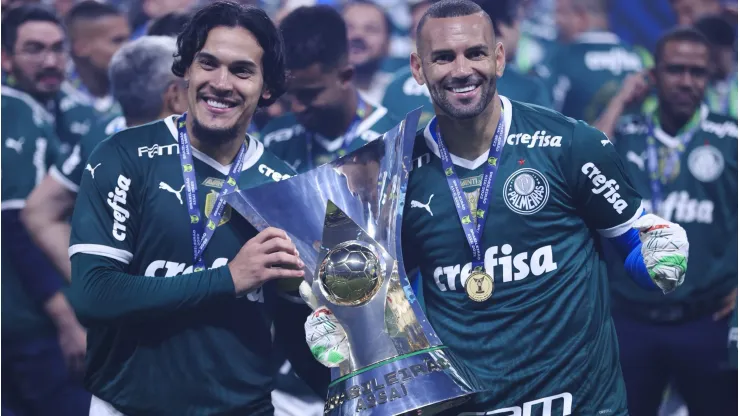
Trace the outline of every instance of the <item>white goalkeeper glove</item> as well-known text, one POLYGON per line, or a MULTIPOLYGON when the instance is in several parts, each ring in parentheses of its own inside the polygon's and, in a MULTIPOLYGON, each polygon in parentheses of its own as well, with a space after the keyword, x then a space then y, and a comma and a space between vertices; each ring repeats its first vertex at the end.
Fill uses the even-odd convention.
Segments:
POLYGON ((632 226, 639 231, 639 236, 642 242, 642 253, 647 270, 654 283, 666 294, 673 291, 682 284, 686 272, 689 248, 689 244, 685 230, 677 224, 672 223, 652 214, 647 214, 637 220, 632 226))
POLYGON ((349 346, 346 333, 332 312, 326 306, 319 306, 318 301, 312 290, 310 285, 304 280, 299 287, 300 294, 303 299, 314 311, 307 319, 304 325, 307 343, 309 346, 313 356, 326 367, 337 367, 349 357, 349 346))

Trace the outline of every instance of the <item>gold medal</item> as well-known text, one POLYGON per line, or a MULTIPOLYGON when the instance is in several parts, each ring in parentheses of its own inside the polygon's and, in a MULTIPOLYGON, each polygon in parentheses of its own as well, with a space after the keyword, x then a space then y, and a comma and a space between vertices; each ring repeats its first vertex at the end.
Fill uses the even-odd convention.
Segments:
POLYGON ((491 276, 484 272, 475 270, 469 276, 465 284, 465 289, 467 294, 470 299, 477 302, 481 302, 485 301, 491 297, 494 290, 494 282, 491 276))

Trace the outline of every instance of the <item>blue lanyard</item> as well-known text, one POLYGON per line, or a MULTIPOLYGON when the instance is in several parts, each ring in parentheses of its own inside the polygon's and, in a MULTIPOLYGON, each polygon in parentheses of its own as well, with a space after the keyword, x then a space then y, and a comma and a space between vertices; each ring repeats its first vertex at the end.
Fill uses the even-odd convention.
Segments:
POLYGON ((246 154, 247 145, 243 142, 241 147, 217 198, 204 230, 199 208, 197 190, 197 182, 192 159, 191 145, 185 123, 187 112, 177 120, 178 134, 178 141, 180 153, 180 159, 185 187, 188 211, 190 219, 194 261, 193 272, 205 270, 205 265, 202 257, 206 247, 213 235, 222 217, 225 208, 226 202, 223 196, 235 190, 237 186, 237 182, 241 173, 246 154))
POLYGON ((656 214, 660 212, 660 205, 663 199, 662 186, 668 183, 675 170, 678 169, 679 160, 687 147, 699 125, 694 126, 678 137, 679 143, 675 149, 671 150, 668 156, 664 160, 664 164, 662 173, 659 168, 658 151, 655 136, 655 129, 652 116, 646 115, 645 120, 648 127, 647 148, 647 164, 650 181, 652 212, 656 214))
POLYGON ((467 200, 463 192, 461 183, 452 162, 451 157, 438 128, 437 119, 433 119, 430 131, 438 146, 442 165, 455 206, 469 245, 473 254, 473 270, 482 270, 484 266, 483 251, 481 245, 484 227, 490 203, 493 184, 498 171, 500 157, 505 143, 504 136, 504 115, 502 111, 491 145, 481 184, 475 215, 478 219, 474 227, 472 216, 467 200))
MULTIPOLYGON (((358 95, 358 104, 356 113, 350 126, 343 136, 341 136, 343 140, 341 149, 336 152, 335 157, 341 157, 349 153, 350 148, 354 140, 359 126, 363 120, 365 118, 368 106, 358 95)), ((315 133, 307 132, 306 136, 307 154, 307 169, 311 170, 314 166, 313 148, 315 137, 315 133)))

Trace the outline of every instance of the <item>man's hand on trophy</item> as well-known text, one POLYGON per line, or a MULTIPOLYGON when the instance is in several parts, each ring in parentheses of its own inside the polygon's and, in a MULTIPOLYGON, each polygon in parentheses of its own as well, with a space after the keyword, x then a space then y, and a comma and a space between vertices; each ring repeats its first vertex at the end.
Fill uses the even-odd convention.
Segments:
POLYGON ((304 274, 303 270, 304 264, 301 260, 296 247, 285 231, 270 226, 245 243, 232 261, 227 264, 231 274, 237 296, 242 295, 255 289, 270 280, 288 278, 301 278, 304 274))
POLYGON ((330 367, 337 367, 349 357, 349 347, 346 333, 333 314, 326 306, 319 306, 318 301, 312 290, 310 285, 304 280, 300 286, 299 291, 301 296, 304 300, 314 311, 307 319, 304 325, 306 336, 306 340, 314 357, 325 366, 330 367))

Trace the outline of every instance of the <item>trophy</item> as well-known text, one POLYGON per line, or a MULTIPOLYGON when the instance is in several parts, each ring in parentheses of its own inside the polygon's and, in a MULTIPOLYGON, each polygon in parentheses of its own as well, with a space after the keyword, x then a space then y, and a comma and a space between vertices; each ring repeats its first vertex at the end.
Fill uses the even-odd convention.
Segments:
POLYGON ((296 246, 305 265, 305 278, 319 302, 330 309, 347 333, 350 355, 338 368, 333 368, 324 413, 330 415, 430 415, 458 406, 483 389, 475 375, 443 345, 427 320, 415 297, 405 272, 401 250, 401 233, 402 217, 416 129, 421 110, 417 109, 406 116, 405 120, 379 138, 332 162, 288 179, 232 193, 226 196, 227 202, 259 231, 271 226, 285 230, 296 246))

